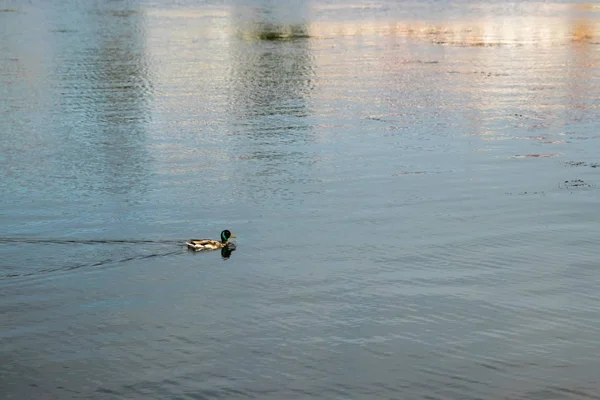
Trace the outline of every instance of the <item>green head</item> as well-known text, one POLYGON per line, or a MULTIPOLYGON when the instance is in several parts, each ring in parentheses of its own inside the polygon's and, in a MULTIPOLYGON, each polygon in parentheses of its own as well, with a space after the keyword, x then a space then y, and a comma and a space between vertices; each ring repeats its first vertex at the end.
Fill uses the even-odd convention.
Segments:
POLYGON ((236 236, 232 235, 230 231, 228 230, 223 230, 221 233, 221 242, 223 243, 227 243, 229 238, 236 238, 236 236))

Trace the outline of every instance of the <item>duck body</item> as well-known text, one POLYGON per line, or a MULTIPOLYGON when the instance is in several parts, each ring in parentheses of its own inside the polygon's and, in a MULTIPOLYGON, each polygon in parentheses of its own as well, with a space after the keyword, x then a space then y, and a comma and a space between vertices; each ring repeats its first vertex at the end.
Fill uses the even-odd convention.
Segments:
POLYGON ((229 238, 235 238, 228 229, 221 232, 221 241, 210 239, 190 239, 186 244, 189 249, 194 251, 213 250, 220 249, 228 246, 229 242, 228 243, 229 238))
POLYGON ((186 244, 188 248, 195 251, 206 250, 213 250, 222 248, 228 245, 227 243, 223 243, 219 241, 215 240, 207 239, 190 239, 186 244))

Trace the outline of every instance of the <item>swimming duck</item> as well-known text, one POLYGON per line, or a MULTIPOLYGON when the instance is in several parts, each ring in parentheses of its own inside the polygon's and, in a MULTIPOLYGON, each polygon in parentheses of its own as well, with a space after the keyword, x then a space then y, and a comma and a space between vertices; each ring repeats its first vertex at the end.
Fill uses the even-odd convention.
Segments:
POLYGON ((186 244, 188 249, 196 251, 207 250, 213 250, 222 248, 228 245, 229 238, 234 238, 237 236, 232 235, 229 230, 223 230, 221 233, 221 241, 209 239, 190 239, 186 244))

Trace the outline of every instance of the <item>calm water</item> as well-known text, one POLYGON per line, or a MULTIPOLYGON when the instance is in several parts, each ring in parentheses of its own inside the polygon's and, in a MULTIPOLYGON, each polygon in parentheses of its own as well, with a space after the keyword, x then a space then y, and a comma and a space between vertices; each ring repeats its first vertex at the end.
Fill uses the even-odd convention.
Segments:
POLYGON ((0 399, 308 399, 600 399, 600 258, 599 254, 600 116, 600 7, 568 1, 471 2, 320 1, 5 1, 0 6, 0 399), (189 253, 182 244, 189 237, 217 237, 223 228, 237 233, 237 249, 226 259, 219 252, 189 253))

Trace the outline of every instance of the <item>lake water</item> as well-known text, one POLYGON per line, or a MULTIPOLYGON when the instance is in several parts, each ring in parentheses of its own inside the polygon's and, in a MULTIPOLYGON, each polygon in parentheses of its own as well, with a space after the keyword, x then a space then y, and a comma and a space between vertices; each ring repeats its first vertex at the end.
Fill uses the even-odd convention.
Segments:
POLYGON ((600 359, 600 212, 600 6, 569 1, 364 1, 132 1, 5 1, 0 6, 0 399, 598 399, 600 359), (238 236, 232 254, 188 252, 183 242, 188 238, 217 237, 226 228, 238 236))

